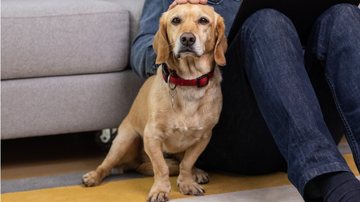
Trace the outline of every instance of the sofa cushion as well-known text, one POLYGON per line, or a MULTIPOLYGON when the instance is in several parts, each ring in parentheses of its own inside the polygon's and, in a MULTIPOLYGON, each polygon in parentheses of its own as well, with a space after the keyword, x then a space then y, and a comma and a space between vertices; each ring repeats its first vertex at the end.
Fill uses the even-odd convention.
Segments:
POLYGON ((8 79, 52 76, 97 73, 120 71, 124 69, 128 66, 129 51, 130 46, 130 32, 129 11, 117 3, 111 1, 93 0, 3 0, 2 3, 1 35, 2 67, 1 79, 8 79))
POLYGON ((139 26, 139 22, 143 8, 143 5, 145 0, 108 0, 106 1, 110 1, 129 11, 130 17, 130 30, 131 42, 134 39, 138 31, 139 26))
POLYGON ((112 128, 117 127, 128 112, 131 105, 143 81, 130 70, 126 70, 121 72, 111 73, 67 76, 36 78, 1 81, 2 102, 1 139, 7 139, 36 136, 100 130, 106 128, 112 128))

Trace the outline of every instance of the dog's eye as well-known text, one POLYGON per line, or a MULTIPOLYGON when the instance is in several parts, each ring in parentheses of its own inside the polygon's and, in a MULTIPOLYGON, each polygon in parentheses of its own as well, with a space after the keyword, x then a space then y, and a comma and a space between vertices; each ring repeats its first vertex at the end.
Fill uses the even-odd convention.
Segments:
POLYGON ((181 19, 178 17, 174 17, 171 22, 173 25, 177 25, 181 23, 181 19))
POLYGON ((209 23, 209 20, 207 18, 203 17, 202 16, 199 20, 199 23, 203 25, 205 25, 209 23))

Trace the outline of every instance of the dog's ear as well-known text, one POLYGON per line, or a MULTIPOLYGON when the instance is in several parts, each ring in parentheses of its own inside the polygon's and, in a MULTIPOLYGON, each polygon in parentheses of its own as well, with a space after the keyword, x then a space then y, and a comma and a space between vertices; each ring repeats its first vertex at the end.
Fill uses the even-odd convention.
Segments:
POLYGON ((164 13, 160 19, 159 28, 155 35, 153 43, 153 47, 155 52, 157 56, 156 59, 156 64, 159 64, 164 63, 167 61, 170 54, 169 42, 168 41, 166 23, 166 15, 165 17, 164 13))
POLYGON ((225 51, 226 53, 227 47, 227 39, 225 35, 225 26, 223 18, 219 15, 217 15, 216 26, 215 30, 216 38, 216 43, 214 51, 214 55, 215 61, 219 66, 225 66, 226 64, 225 51))

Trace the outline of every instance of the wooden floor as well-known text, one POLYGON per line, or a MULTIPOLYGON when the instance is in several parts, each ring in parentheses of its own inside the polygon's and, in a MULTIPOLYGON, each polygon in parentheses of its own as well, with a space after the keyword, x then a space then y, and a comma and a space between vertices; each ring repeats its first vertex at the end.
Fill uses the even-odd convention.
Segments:
MULTIPOLYGON (((106 154, 95 142, 94 137, 94 133, 82 133, 78 134, 71 134, 11 140, 2 141, 2 180, 8 180, 32 177, 62 175, 67 173, 82 172, 86 172, 95 168, 104 158, 106 154)), ((210 173, 211 179, 211 183, 204 185, 206 192, 206 198, 189 197, 181 194, 176 186, 176 177, 171 177, 170 179, 173 189, 170 196, 173 199, 187 198, 178 201, 197 202, 206 200, 209 201, 254 201, 258 202, 263 201, 276 202, 280 200, 298 202, 302 201, 301 197, 288 180, 286 173, 279 172, 267 175, 257 176, 244 176, 226 173, 210 173)), ((94 188, 85 188, 80 185, 80 177, 75 178, 79 180, 78 184, 66 186, 61 186, 53 188, 31 189, 29 191, 11 192, 0 195, 3 202, 46 202, 50 201, 57 202, 69 201, 76 202, 90 201, 95 202, 106 201, 110 202, 133 201, 145 201, 149 190, 153 182, 153 177, 144 177, 110 181, 94 188)), ((355 174, 359 176, 352 158, 351 154, 347 153, 344 156, 355 174)), ((344 139, 342 143, 346 143, 344 139)))
MULTIPOLYGON (((59 175, 72 172, 85 172, 94 169, 98 165, 99 165, 106 155, 106 151, 102 150, 95 140, 95 132, 85 132, 87 133, 68 134, 37 137, 1 141, 1 153, 2 157, 1 174, 2 179, 15 179, 31 177, 59 175)), ((341 143, 346 143, 345 138, 341 143)))
POLYGON ((11 140, 5 140, 1 141, 2 159, 1 171, 2 179, 14 179, 30 177, 45 176, 58 175, 70 172, 87 171, 95 168, 102 161, 106 154, 95 142, 95 132, 86 132, 88 133, 69 134, 48 136, 31 138, 27 138, 11 140))

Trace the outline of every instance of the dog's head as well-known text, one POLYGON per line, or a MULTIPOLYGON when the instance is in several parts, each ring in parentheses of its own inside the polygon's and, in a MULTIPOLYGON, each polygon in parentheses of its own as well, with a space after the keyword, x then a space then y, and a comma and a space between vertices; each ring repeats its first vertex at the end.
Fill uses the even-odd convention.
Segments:
POLYGON ((225 36, 225 27, 223 19, 220 15, 216 13, 212 7, 206 5, 194 4, 182 4, 176 6, 163 14, 160 20, 159 30, 157 32, 154 39, 153 46, 157 55, 156 62, 158 64, 166 62, 173 53, 174 58, 193 57, 200 57, 206 54, 212 54, 216 64, 223 66, 226 64, 225 53, 227 46, 227 40, 225 36))

